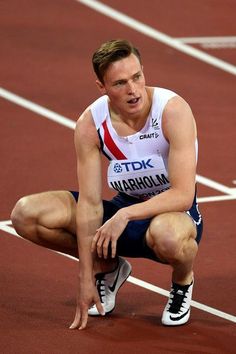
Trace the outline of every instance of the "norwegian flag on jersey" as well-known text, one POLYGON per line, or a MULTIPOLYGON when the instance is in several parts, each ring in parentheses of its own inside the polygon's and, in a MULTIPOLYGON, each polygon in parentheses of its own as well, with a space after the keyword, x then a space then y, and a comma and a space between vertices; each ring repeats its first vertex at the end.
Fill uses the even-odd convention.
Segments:
POLYGON ((101 149, 104 155, 110 160, 116 159, 117 160, 121 160, 128 159, 118 147, 114 141, 108 129, 106 120, 105 119, 101 126, 98 130, 98 132, 101 144, 101 149))

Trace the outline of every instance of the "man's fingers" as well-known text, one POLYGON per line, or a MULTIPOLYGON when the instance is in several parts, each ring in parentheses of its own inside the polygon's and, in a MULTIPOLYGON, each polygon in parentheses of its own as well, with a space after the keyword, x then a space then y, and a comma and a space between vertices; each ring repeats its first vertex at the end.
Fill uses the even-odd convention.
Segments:
POLYGON ((103 316, 105 316, 105 311, 100 301, 97 301, 95 304, 99 313, 103 316))
POLYGON ((91 246, 91 252, 94 252, 96 250, 98 238, 99 238, 99 233, 97 232, 93 238, 91 246))
POLYGON ((70 326, 69 329, 77 329, 79 327, 80 321, 80 311, 78 307, 76 310, 76 314, 73 322, 70 326))
POLYGON ((109 245, 110 240, 108 239, 104 241, 103 246, 103 255, 105 259, 108 257, 108 253, 109 245))
POLYGON ((111 254, 112 258, 115 258, 116 254, 116 249, 117 241, 115 240, 113 240, 111 244, 112 256, 111 254))
POLYGON ((112 236, 105 235, 104 237, 102 230, 98 229, 94 237, 93 238, 91 246, 91 252, 93 252, 96 250, 99 257, 101 258, 102 256, 105 258, 109 257, 108 256, 109 248, 110 241, 111 242, 112 258, 115 258, 116 254, 117 239, 113 240, 112 241, 112 236))
POLYGON ((88 309, 84 309, 82 312, 81 319, 81 324, 79 328, 79 330, 81 330, 85 328, 86 328, 87 323, 88 319, 88 309))
POLYGON ((99 239, 98 243, 97 241, 97 247, 96 245, 97 249, 97 253, 100 258, 101 258, 103 254, 103 250, 102 245, 103 247, 102 240, 99 239))
POLYGON ((75 318, 73 322, 69 328, 70 329, 79 329, 79 330, 83 329, 87 326, 88 318, 88 311, 87 307, 80 312, 80 309, 78 308, 77 307, 76 314, 75 318))
POLYGON ((103 255, 103 244, 104 240, 100 231, 97 231, 97 232, 93 238, 91 246, 91 252, 97 251, 98 256, 101 258, 103 255))
POLYGON ((69 329, 77 329, 79 327, 79 323, 75 320, 74 321, 70 326, 69 329))

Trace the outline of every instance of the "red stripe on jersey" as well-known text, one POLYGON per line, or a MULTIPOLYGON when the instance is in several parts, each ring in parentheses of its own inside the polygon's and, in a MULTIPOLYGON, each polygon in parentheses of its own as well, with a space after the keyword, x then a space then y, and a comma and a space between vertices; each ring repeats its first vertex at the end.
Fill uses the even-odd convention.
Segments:
POLYGON ((114 141, 111 136, 107 126, 106 122, 105 120, 102 124, 104 131, 104 142, 105 144, 116 159, 119 160, 126 159, 126 156, 120 150, 116 145, 114 141))

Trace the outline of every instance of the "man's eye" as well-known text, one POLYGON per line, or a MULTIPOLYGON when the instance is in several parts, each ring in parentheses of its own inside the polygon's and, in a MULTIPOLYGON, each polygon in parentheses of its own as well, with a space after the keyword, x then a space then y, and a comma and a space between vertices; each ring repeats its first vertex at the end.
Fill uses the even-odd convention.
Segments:
POLYGON ((135 74, 134 80, 136 81, 140 79, 141 78, 141 74, 137 74, 136 76, 135 74))
POLYGON ((115 83, 115 86, 120 86, 124 84, 124 82, 123 81, 119 81, 115 83))

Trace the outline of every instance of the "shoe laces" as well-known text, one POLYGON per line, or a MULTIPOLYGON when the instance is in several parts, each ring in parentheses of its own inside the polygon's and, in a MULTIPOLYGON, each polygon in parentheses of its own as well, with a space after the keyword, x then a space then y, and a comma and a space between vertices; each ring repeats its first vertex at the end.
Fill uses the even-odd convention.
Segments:
POLYGON ((174 313, 179 313, 181 310, 181 308, 185 302, 184 299, 186 298, 186 294, 188 291, 190 285, 183 286, 173 283, 172 288, 170 294, 170 306, 168 310, 169 312, 174 313))
POLYGON ((104 274, 102 273, 96 275, 96 286, 100 299, 101 302, 104 303, 103 298, 104 298, 106 294, 105 281, 104 274))

